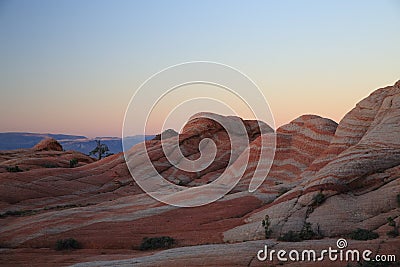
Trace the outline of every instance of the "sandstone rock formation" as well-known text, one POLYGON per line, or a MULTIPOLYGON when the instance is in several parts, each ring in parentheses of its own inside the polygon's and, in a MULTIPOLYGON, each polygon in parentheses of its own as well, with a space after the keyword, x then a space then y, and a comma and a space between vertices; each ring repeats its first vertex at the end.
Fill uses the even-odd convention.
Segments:
POLYGON ((264 208, 251 215, 245 220, 246 224, 224 233, 225 240, 242 240, 258 238, 263 235, 258 223, 267 213, 270 217, 272 222, 271 228, 275 236, 290 231, 300 231, 306 222, 312 223, 314 231, 319 231, 325 236, 337 236, 347 234, 357 228, 378 229, 387 224, 387 217, 399 218, 400 211, 396 202, 396 197, 400 192, 399 182, 400 150, 400 81, 393 86, 385 87, 374 92, 360 103, 342 119, 337 128, 335 135, 329 145, 298 178, 297 185, 289 191, 264 208), (326 201, 320 205, 316 205, 315 197, 318 193, 325 195, 326 201))
MULTIPOLYGON (((39 143, 34 148, 30 149, 6 150, 0 151, 0 173, 6 173, 9 168, 17 167, 22 171, 27 171, 37 169, 64 168, 70 168, 70 160, 76 160, 77 162, 74 167, 82 166, 94 162, 94 159, 82 153, 74 151, 63 151, 61 146, 54 140, 46 140, 39 143)), ((22 174, 20 175, 24 176, 27 174, 22 174)))
POLYGON ((36 145, 32 148, 36 151, 63 151, 62 145, 58 143, 55 139, 51 138, 46 138, 41 141, 36 145))
MULTIPOLYGON (((205 114, 198 114, 189 120, 182 130, 179 136, 173 137, 166 141, 163 148, 160 141, 155 139, 151 141, 147 141, 145 144, 147 148, 149 157, 158 173, 161 173, 164 178, 176 184, 190 186, 196 186, 209 183, 216 179, 228 166, 230 162, 234 162, 247 147, 249 142, 253 141, 261 134, 260 126, 264 132, 270 132, 274 131, 265 123, 249 120, 243 120, 237 117, 225 117, 215 114, 203 113, 205 114), (180 150, 185 157, 191 160, 195 160, 199 158, 200 154, 200 142, 205 139, 208 139, 216 145, 216 155, 214 161, 206 168, 198 172, 190 172, 179 169, 169 162, 165 154, 165 150, 168 150, 169 144, 174 142, 178 138, 180 150), (233 129, 240 129, 240 125, 244 125, 248 138, 248 142, 238 143, 234 149, 231 147, 230 138, 225 127, 230 127, 233 129), (219 120, 223 122, 224 126, 217 122, 219 120), (205 115, 211 118, 201 117, 205 115)), ((147 157, 147 156, 132 150, 130 157, 136 162, 141 162, 140 157, 147 157)), ((172 150, 169 154, 173 154, 172 150)), ((139 164, 138 168, 142 168, 139 164)))
POLYGON ((179 133, 178 134, 175 130, 171 129, 168 129, 166 130, 160 134, 158 134, 151 140, 157 140, 166 139, 177 136, 179 133))
MULTIPOLYGON (((254 172, 254 164, 249 164, 241 181, 228 195, 211 204, 194 208, 179 208, 163 204, 147 196, 131 178, 122 153, 77 168, 33 169, 29 171, 11 173, 3 171, 0 175, 0 244, 0 259, 14 265, 27 263, 26 256, 41 266, 91 262, 79 266, 153 266, 161 263, 165 266, 189 265, 194 266, 266 266, 255 259, 255 254, 266 242, 275 248, 307 248, 324 249, 357 228, 363 228, 376 231, 381 237, 371 241, 351 241, 351 247, 368 248, 375 252, 396 254, 399 258, 400 238, 389 238, 385 233, 391 229, 386 218, 391 217, 400 225, 400 210, 397 198, 400 192, 400 90, 400 83, 379 89, 363 100, 337 124, 331 120, 312 115, 304 115, 276 130, 276 149, 271 170, 261 187, 254 194, 247 191, 254 172), (138 251, 142 238, 156 236, 172 236, 176 241, 175 248, 157 253, 138 251), (306 223, 310 223, 313 231, 323 239, 291 243, 276 241, 277 237, 289 231, 299 232, 306 223), (56 240, 70 237, 76 238, 85 249, 67 255, 53 250, 56 240), (269 215, 273 239, 266 240, 261 222, 265 215, 269 215), (34 248, 45 248, 45 256, 34 248)), ((177 169, 167 161, 159 140, 146 141, 144 145, 149 149, 149 155, 155 167, 167 179, 175 183, 190 186, 202 185, 214 180, 222 172, 241 164, 241 153, 233 155, 234 163, 228 164, 230 148, 225 129, 213 120, 193 117, 178 136, 169 138, 166 143, 177 137, 184 155, 191 159, 199 158, 199 146, 203 138, 211 138, 218 149, 216 160, 201 173, 188 173, 177 169)), ((243 121, 250 143, 239 147, 239 151, 250 150, 250 163, 257 162, 262 138, 259 127, 272 131, 267 125, 254 121, 243 121)), ((24 151, 0 154, 7 161, 24 158, 24 151)), ((33 153, 54 153, 48 157, 59 158, 61 151, 37 151, 33 153)), ((240 118, 222 118, 232 125, 240 118)), ((134 147, 129 155, 140 158, 134 147)))
MULTIPOLYGON (((278 128, 277 133, 276 149, 271 169, 266 180, 260 190, 263 194, 270 195, 274 199, 277 195, 282 194, 291 189, 298 180, 299 175, 309 167, 315 159, 319 157, 322 152, 327 149, 336 130, 337 123, 332 120, 313 115, 304 115, 289 123, 278 128)), ((244 191, 248 185, 249 180, 254 176, 251 167, 246 172, 243 178, 236 189, 240 191, 244 191)), ((260 149, 259 140, 256 139, 250 146, 250 153, 255 159, 260 149)))

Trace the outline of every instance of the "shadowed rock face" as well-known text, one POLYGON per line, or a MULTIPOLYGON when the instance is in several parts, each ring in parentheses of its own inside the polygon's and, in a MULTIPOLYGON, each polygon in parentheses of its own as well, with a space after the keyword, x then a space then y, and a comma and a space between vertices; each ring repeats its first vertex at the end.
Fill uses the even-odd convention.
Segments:
MULTIPOLYGON (((387 223, 387 217, 392 217, 399 225, 400 211, 396 198, 400 190, 400 81, 393 86, 378 89, 359 103, 337 124, 331 120, 312 115, 304 115, 277 129, 276 151, 272 167, 263 185, 254 193, 247 193, 249 183, 254 173, 254 164, 249 164, 241 181, 228 195, 214 203, 197 208, 178 208, 162 204, 147 196, 131 178, 122 154, 115 155, 77 168, 53 169, 40 169, 14 173, 6 172, 0 173, 0 213, 13 210, 32 211, 20 216, 10 215, 0 219, 0 244, 4 247, 18 248, 31 247, 53 247, 57 239, 74 237, 87 249, 135 249, 111 260, 142 256, 136 251, 143 237, 170 236, 177 240, 177 247, 190 246, 126 261, 91 263, 95 266, 108 264, 112 266, 136 263, 140 266, 151 266, 156 262, 163 262, 170 266, 198 264, 228 266, 241 265, 258 266, 253 256, 265 241, 248 241, 265 238, 261 221, 267 214, 271 222, 272 238, 291 230, 300 231, 306 222, 311 223, 313 230, 327 237, 342 237, 357 228, 375 230, 382 237, 373 241, 352 243, 351 245, 399 254, 390 248, 400 247, 399 238, 382 241, 391 228, 387 223), (240 244, 225 244, 202 246, 196 245, 225 242, 245 242, 240 244), (318 204, 314 198, 319 192, 326 199, 318 204)), ((151 160, 167 180, 177 183, 183 182, 189 186, 197 186, 213 180, 223 171, 241 163, 239 154, 234 156, 235 161, 229 166, 226 157, 230 149, 226 133, 220 125, 211 120, 192 118, 183 129, 178 137, 183 152, 188 158, 195 159, 198 155, 199 142, 204 138, 211 138, 217 145, 218 151, 216 161, 203 172, 194 174, 182 172, 167 162, 159 140, 146 141, 145 145, 151 150, 151 160)), ((258 161, 261 137, 258 123, 254 121, 243 121, 251 144, 240 149, 250 149, 250 163, 258 161)), ((296 247, 308 249, 311 245, 320 248, 334 246, 335 239, 325 239, 296 243, 296 247)), ((18 250, 10 250, 1 256, 17 264, 21 258, 18 250)), ((269 240, 277 249, 295 245, 269 240)), ((70 263, 83 261, 81 257, 71 255, 70 263)), ((135 147, 130 153, 135 153, 135 147)))

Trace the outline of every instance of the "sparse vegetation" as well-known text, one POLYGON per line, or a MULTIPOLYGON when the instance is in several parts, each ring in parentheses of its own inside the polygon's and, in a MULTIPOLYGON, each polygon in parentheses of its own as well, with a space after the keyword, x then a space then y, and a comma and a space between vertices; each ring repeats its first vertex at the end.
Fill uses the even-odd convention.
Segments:
POLYGON ((264 227, 265 237, 266 239, 270 238, 272 231, 270 228, 269 230, 270 224, 269 216, 267 215, 265 215, 265 217, 262 221, 262 226, 264 227))
POLYGON ((43 167, 48 168, 57 168, 60 167, 56 164, 52 163, 45 163, 43 166, 43 167))
POLYGON ((317 234, 312 230, 311 223, 306 222, 305 224, 304 222, 303 228, 300 233, 300 236, 302 240, 306 240, 315 239, 317 236, 317 234))
POLYGON ((391 230, 387 232, 387 236, 392 237, 390 238, 394 238, 398 236, 399 236, 399 232, 398 229, 394 229, 396 230, 391 230))
POLYGON ((22 168, 21 170, 16 164, 16 166, 12 166, 6 167, 6 170, 9 172, 23 172, 22 168))
POLYGON ((322 204, 326 199, 326 196, 321 192, 320 192, 313 197, 313 201, 314 205, 318 206, 322 204))
POLYGON ((74 158, 69 161, 70 168, 73 168, 77 166, 78 164, 78 159, 74 158))
POLYGON ((362 229, 358 228, 358 229, 349 234, 349 238, 356 240, 370 240, 375 239, 379 237, 379 234, 370 230, 364 229, 362 229))
POLYGON ((293 242, 299 242, 303 240, 300 237, 299 233, 294 232, 294 231, 291 230, 278 237, 278 241, 293 242))
POLYGON ((299 242, 304 240, 308 240, 320 238, 321 236, 317 234, 312 230, 312 226, 311 223, 305 222, 301 231, 299 232, 290 231, 282 235, 278 238, 279 241, 292 242, 299 242))
POLYGON ((396 224, 393 218, 392 217, 388 217, 387 219, 389 227, 390 226, 395 227, 396 225, 396 224))
POLYGON ((79 207, 84 207, 92 205, 95 205, 92 203, 88 203, 86 204, 70 204, 53 206, 45 207, 40 209, 30 210, 10 210, 0 214, 0 218, 4 218, 10 216, 20 217, 23 216, 28 216, 36 214, 39 212, 43 211, 52 210, 58 210, 74 208, 79 207))
POLYGON ((322 232, 321 233, 320 225, 321 224, 317 223, 317 233, 316 233, 318 238, 323 238, 324 236, 322 232))
POLYGON ((394 238, 395 237, 399 236, 399 228, 396 224, 396 223, 392 217, 388 217, 387 219, 388 223, 388 225, 393 227, 393 229, 387 232, 387 236, 394 238))
POLYGON ((171 237, 167 236, 163 236, 161 237, 156 237, 148 238, 144 238, 140 246, 140 250, 146 250, 164 248, 170 248, 175 242, 175 240, 171 237))
POLYGON ((100 140, 95 140, 96 142, 96 147, 88 154, 91 155, 97 155, 97 159, 99 160, 102 159, 103 155, 105 157, 109 155, 108 153, 109 149, 107 145, 106 144, 102 144, 100 140))
POLYGON ((7 211, 4 213, 0 214, 0 218, 4 218, 10 216, 19 216, 17 217, 23 216, 32 215, 38 212, 34 210, 9 210, 11 211, 7 211))
POLYGON ((64 205, 59 205, 55 206, 45 207, 44 210, 59 210, 73 208, 86 206, 87 205, 71 204, 68 204, 64 205))
POLYGON ((81 247, 78 241, 73 238, 70 238, 66 239, 61 239, 57 240, 56 245, 56 250, 67 250, 78 249, 81 247))

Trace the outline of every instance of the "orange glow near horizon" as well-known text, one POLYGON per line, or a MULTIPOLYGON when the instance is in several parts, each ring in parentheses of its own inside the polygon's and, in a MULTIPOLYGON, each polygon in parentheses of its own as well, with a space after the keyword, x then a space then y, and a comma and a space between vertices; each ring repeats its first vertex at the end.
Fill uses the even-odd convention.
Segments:
MULTIPOLYGON (((91 137, 102 136, 121 136, 125 111, 135 90, 152 75, 167 67, 180 63, 199 60, 217 62, 234 67, 250 77, 261 89, 269 104, 275 120, 276 128, 304 114, 313 114, 332 119, 337 122, 360 101, 376 89, 393 84, 399 79, 400 37, 398 30, 400 26, 400 6, 397 1, 314 1, 310 4, 286 1, 254 1, 243 3, 239 1, 159 2, 156 9, 152 2, 140 1, 130 1, 114 5, 108 2, 88 1, 82 3, 62 1, 55 5, 53 1, 44 0, 39 3, 34 1, 6 1, 0 5, 0 59, 0 86, 1 90, 0 107, 0 132, 22 131, 27 132, 73 134, 91 137)), ((176 121, 171 121, 171 127, 180 127, 184 118, 194 113, 194 109, 182 113, 176 121)), ((161 118, 154 118, 154 124, 149 126, 149 133, 156 134, 161 127, 161 118)), ((239 108, 238 116, 251 117, 246 110, 239 108)), ((167 104, 176 105, 177 101, 169 100, 167 104)), ((229 96, 222 96, 222 100, 230 101, 229 96)), ((141 129, 134 128, 133 132, 141 133, 141 129)))

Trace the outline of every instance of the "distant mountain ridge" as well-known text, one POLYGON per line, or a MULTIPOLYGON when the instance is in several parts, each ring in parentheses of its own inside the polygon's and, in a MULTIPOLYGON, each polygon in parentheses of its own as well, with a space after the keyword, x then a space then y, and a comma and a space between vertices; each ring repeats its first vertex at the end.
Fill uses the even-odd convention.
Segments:
MULTIPOLYGON (((0 134, 0 150, 7 150, 31 148, 45 138, 54 138, 63 146, 64 150, 72 150, 87 154, 96 146, 95 140, 100 140, 109 147, 110 153, 117 153, 122 152, 122 139, 119 137, 101 137, 89 138, 85 136, 61 134, 40 133, 18 132, 5 132, 0 134)), ((141 135, 134 135, 136 136, 127 137, 125 141, 130 147, 145 140, 149 140, 155 137, 152 135, 145 136, 141 135)))

